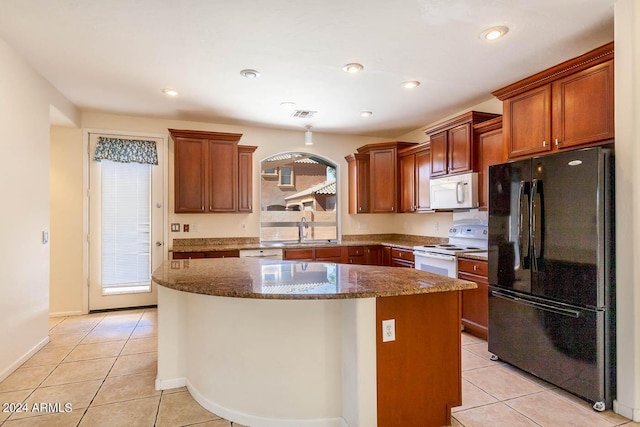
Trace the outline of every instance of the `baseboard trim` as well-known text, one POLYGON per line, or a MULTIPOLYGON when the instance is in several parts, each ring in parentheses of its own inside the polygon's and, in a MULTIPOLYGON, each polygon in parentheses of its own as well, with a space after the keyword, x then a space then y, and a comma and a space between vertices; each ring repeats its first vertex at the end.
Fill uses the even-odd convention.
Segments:
POLYGON ((627 406, 620 403, 615 399, 613 402, 613 408, 614 412, 618 414, 635 422, 640 422, 640 408, 632 408, 627 406))
POLYGON ((48 335, 33 347, 17 360, 4 370, 5 371, 0 372, 0 382, 4 380, 16 370, 25 362, 46 345, 50 340, 48 335))
POLYGON ((279 419, 259 417, 229 409, 212 402, 206 398, 187 380, 187 388, 194 399, 202 406, 206 409, 232 422, 255 427, 350 427, 342 417, 332 418, 300 420, 301 419, 279 419))
POLYGON ((59 312, 55 312, 49 313, 49 317, 52 318, 59 317, 74 316, 83 315, 87 313, 84 313, 80 310, 77 311, 59 312))
POLYGON ((155 390, 164 390, 183 387, 187 385, 187 380, 183 377, 181 378, 166 379, 162 380, 156 378, 155 383, 155 390))

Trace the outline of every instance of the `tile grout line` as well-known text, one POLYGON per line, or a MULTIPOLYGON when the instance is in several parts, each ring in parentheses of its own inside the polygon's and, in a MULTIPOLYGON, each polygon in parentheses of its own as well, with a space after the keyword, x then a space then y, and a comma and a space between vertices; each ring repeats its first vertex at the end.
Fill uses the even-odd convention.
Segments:
MULTIPOLYGON (((114 362, 109 369, 102 380, 102 381, 95 394, 85 409, 85 410, 77 424, 79 426, 89 409, 92 405, 105 383, 118 359, 132 335, 134 330, 138 325, 144 313, 144 310, 143 312, 133 328, 117 356, 116 357, 114 362)), ((105 316, 94 328, 104 320, 108 317, 105 314, 105 316)), ((95 406, 101 406, 100 404, 95 406)))

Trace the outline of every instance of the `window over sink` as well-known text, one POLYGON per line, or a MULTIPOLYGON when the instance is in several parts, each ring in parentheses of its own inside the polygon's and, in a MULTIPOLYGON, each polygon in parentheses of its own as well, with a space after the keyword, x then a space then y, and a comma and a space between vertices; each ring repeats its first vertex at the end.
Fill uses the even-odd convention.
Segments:
POLYGON ((261 189, 260 238, 262 243, 275 244, 338 241, 338 225, 337 221, 338 203, 337 169, 335 163, 315 154, 300 152, 286 152, 264 159, 261 163, 261 189))

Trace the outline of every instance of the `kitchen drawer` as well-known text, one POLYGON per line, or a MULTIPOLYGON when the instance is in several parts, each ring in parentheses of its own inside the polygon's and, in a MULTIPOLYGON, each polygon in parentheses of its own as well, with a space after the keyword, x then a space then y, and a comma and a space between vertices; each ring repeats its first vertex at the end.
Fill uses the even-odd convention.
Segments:
POLYGON ((348 247, 348 256, 351 257, 364 256, 364 247, 359 246, 357 247, 348 247))
POLYGON ((395 248, 391 248, 391 255, 392 259, 398 259, 411 262, 414 262, 414 255, 412 251, 395 248))
POLYGON ((314 248, 310 248, 306 249, 284 249, 283 254, 283 258, 286 260, 306 260, 311 261, 315 259, 314 252, 314 248))
POLYGON ((190 259, 205 258, 205 253, 203 252, 173 252, 172 257, 172 259, 176 260, 181 259, 190 259))
POLYGON ((394 258, 391 262, 391 266, 393 267, 397 267, 414 268, 415 266, 414 262, 406 260, 394 258))
POLYGON ((317 248, 316 249, 316 259, 325 258, 332 258, 341 257, 342 253, 342 248, 338 247, 319 247, 317 248))
POLYGON ((207 258, 220 258, 235 257, 239 257, 239 250, 227 250, 225 251, 208 251, 204 253, 206 259, 207 258))
POLYGON ((486 278, 488 275, 488 261, 475 260, 460 258, 458 260, 458 273, 469 273, 478 276, 482 276, 486 278))

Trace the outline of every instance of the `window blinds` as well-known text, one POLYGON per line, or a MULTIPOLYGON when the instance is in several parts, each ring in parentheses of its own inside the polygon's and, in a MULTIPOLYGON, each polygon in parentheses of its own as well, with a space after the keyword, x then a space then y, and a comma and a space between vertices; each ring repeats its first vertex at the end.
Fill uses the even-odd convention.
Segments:
POLYGON ((102 281, 103 289, 144 285, 150 286, 151 274, 151 236, 150 232, 151 206, 151 165, 136 163, 121 163, 110 161, 103 161, 101 166, 102 194, 102 281))

